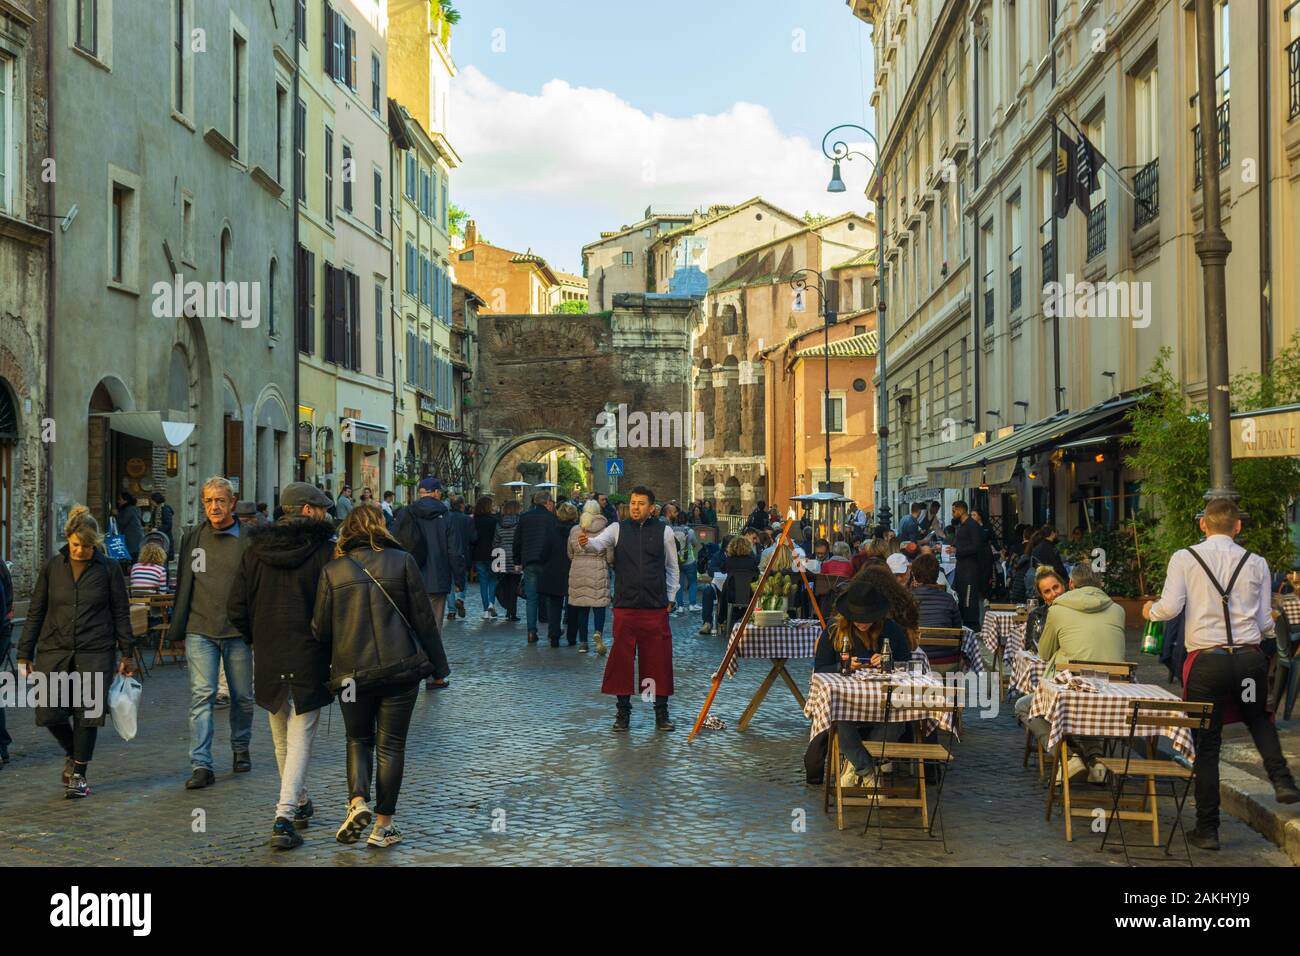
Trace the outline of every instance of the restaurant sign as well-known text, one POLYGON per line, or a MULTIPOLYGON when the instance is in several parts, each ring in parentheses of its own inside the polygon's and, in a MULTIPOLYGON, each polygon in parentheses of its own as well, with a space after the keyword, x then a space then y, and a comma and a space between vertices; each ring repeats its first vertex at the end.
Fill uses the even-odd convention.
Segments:
POLYGON ((1300 406, 1234 414, 1231 423, 1232 458, 1238 459, 1300 456, 1300 406))

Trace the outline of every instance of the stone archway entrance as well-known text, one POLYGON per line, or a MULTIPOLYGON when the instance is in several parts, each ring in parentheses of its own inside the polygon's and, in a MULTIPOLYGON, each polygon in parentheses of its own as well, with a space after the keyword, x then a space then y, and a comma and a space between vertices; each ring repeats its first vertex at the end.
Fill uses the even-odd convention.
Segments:
MULTIPOLYGON (((557 460, 570 455, 578 460, 578 467, 588 474, 592 474, 592 452, 588 444, 563 435, 535 433, 520 436, 496 456, 495 463, 488 462, 489 483, 483 487, 500 500, 506 500, 515 490, 504 486, 507 481, 525 480, 534 485, 550 480, 560 484, 556 491, 567 495, 572 490, 562 479, 557 460)), ((594 490, 590 481, 583 479, 583 490, 594 490)), ((524 489, 525 498, 531 489, 524 489)), ((566 467, 566 474, 573 473, 566 467)))
POLYGON ((574 447, 589 459, 595 490, 609 490, 605 459, 616 456, 625 460, 619 491, 640 483, 652 487, 659 498, 683 500, 689 489, 688 447, 665 427, 658 440, 616 442, 614 447, 602 447, 597 440, 606 411, 625 420, 635 414, 690 418, 690 318, 698 302, 692 298, 635 293, 615 295, 613 312, 590 315, 493 315, 481 317, 479 436, 484 451, 480 460, 480 484, 500 497, 502 483, 519 478, 517 469, 530 455, 515 451, 532 441, 545 440, 574 447))

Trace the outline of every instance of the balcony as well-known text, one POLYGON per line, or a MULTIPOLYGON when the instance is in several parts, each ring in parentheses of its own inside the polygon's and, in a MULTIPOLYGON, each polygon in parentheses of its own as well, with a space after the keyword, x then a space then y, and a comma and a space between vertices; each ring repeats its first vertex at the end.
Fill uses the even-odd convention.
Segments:
MULTIPOLYGON (((1290 43, 1287 49, 1289 68, 1289 118, 1294 119, 1300 115, 1300 37, 1290 43)), ((1299 15, 1300 11, 1293 11, 1299 15)))
POLYGON ((1152 160, 1138 170, 1134 177, 1134 207, 1135 211, 1134 228, 1138 229, 1155 220, 1159 213, 1159 158, 1152 160))
POLYGON ((1091 207, 1087 220, 1087 253, 1086 258, 1089 262, 1103 253, 1106 248, 1106 201, 1102 200, 1091 207))
POLYGON ((1048 239, 1041 245, 1041 272, 1044 284, 1056 280, 1054 257, 1054 245, 1052 240, 1048 239))
MULTIPOLYGON (((1230 141, 1230 102, 1225 99, 1216 109, 1216 122, 1219 138, 1219 148, 1218 167, 1221 171, 1229 165, 1231 156, 1230 141)), ((1202 142, 1200 124, 1193 126, 1194 188, 1201 188, 1203 172, 1202 142)))
POLYGON ((1019 311, 1022 301, 1022 268, 1019 262, 1021 249, 1017 248, 1009 258, 1011 267, 1010 276, 1010 311, 1013 315, 1019 311))

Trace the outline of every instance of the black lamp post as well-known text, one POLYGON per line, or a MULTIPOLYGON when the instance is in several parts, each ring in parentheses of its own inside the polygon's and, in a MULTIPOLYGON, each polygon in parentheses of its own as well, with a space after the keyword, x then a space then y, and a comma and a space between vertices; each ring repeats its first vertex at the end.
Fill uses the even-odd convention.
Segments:
MULTIPOLYGON (((880 496, 877 511, 877 530, 884 531, 890 528, 891 515, 888 493, 888 421, 886 342, 887 338, 883 227, 884 193, 883 181, 879 177, 878 159, 880 152, 880 144, 872 132, 856 124, 841 124, 828 131, 823 138, 822 146, 823 154, 833 161, 832 175, 826 191, 833 193, 846 192, 846 187, 841 177, 840 163, 859 156, 871 164, 873 177, 877 180, 875 200, 877 229, 877 324, 878 346, 877 352, 879 385, 877 397, 878 409, 878 469, 880 496), (857 130, 875 146, 876 157, 851 149, 845 141, 831 138, 839 131, 847 129, 857 130)), ((828 449, 828 483, 829 479, 829 453, 828 449)))
POLYGON ((824 402, 824 430, 826 437, 825 461, 826 477, 826 491, 830 492, 831 474, 831 400, 829 386, 829 327, 837 322, 837 313, 833 310, 826 308, 825 297, 825 280, 821 273, 808 269, 801 269, 794 272, 789 283, 797 291, 806 291, 809 277, 815 277, 820 304, 819 313, 823 319, 824 341, 824 365, 825 379, 824 402))

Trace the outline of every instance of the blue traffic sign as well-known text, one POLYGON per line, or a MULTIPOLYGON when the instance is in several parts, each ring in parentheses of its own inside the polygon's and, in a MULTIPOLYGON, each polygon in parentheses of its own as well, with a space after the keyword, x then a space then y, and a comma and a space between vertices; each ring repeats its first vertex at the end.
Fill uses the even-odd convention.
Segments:
POLYGON ((607 477, 622 477, 624 473, 624 463, 622 458, 607 458, 607 477))

